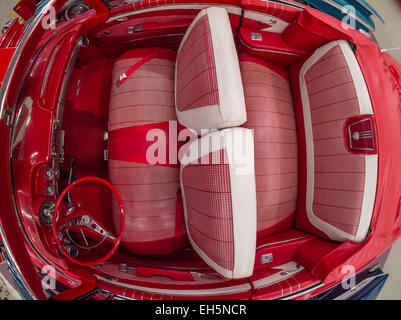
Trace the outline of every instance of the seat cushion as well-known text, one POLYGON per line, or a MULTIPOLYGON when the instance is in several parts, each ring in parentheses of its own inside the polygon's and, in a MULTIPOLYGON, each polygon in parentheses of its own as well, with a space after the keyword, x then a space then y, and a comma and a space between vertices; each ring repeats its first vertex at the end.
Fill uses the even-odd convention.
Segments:
MULTIPOLYGON (((301 62, 291 70, 294 87, 298 96, 298 120, 299 135, 303 141, 300 153, 303 157, 300 170, 306 174, 300 178, 302 194, 299 199, 298 211, 296 219, 298 228, 338 241, 350 240, 358 242, 363 241, 368 233, 376 194, 377 170, 377 154, 367 154, 350 150, 347 135, 347 125, 351 119, 357 119, 362 115, 372 115, 373 111, 368 90, 358 63, 350 45, 345 41, 334 41, 319 49, 307 60, 301 62)), ((373 128, 366 135, 374 136, 373 128)))
POLYGON ((256 206, 253 149, 253 137, 251 131, 243 128, 233 128, 214 132, 190 143, 187 147, 187 153, 181 157, 181 183, 187 232, 192 246, 205 262, 224 277, 232 279, 247 277, 253 273, 256 245, 256 206))
POLYGON ((226 10, 222 8, 211 7, 201 11, 192 23, 185 34, 178 51, 176 65, 176 81, 175 85, 176 91, 176 107, 178 119, 180 123, 194 130, 199 134, 202 134, 201 129, 217 129, 238 126, 246 122, 246 115, 242 84, 237 55, 230 23, 226 10))
MULTIPOLYGON (((142 254, 160 254, 169 253, 180 247, 183 238, 175 239, 176 221, 177 192, 179 188, 179 168, 154 165, 109 158, 109 180, 116 188, 122 198, 126 212, 126 225, 122 243, 130 251, 142 254)), ((113 77, 109 116, 109 137, 123 128, 136 127, 163 122, 176 119, 174 95, 174 69, 175 53, 169 50, 153 48, 128 51, 116 61, 113 73, 113 77), (122 73, 126 72, 130 67, 152 54, 154 58, 141 65, 120 87, 116 86, 117 81, 122 73)), ((119 226, 120 216, 118 207, 115 202, 113 210, 113 218, 115 226, 119 226)), ((110 143, 115 140, 110 139, 110 143)))
POLYGON ((245 95, 247 115, 248 120, 244 126, 254 130, 256 191, 257 199, 257 222, 258 238, 282 231, 288 228, 293 222, 295 214, 298 188, 298 153, 295 114, 291 91, 288 76, 288 72, 284 69, 247 55, 243 54, 240 57, 240 65, 245 95))

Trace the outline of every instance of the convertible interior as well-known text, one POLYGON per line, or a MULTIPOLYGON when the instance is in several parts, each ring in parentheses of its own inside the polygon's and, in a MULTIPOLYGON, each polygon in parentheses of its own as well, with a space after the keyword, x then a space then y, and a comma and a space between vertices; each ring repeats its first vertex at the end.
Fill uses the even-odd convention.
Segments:
MULTIPOLYGON (((89 176, 104 178, 111 183, 121 197, 125 212, 125 225, 121 242, 115 253, 105 262, 88 267, 102 283, 104 289, 117 288, 135 298, 166 298, 178 296, 201 296, 248 297, 251 291, 254 299, 276 298, 301 291, 324 282, 335 261, 344 261, 349 253, 348 246, 364 241, 369 233, 376 191, 378 162, 374 116, 369 93, 355 54, 356 45, 344 39, 331 40, 313 31, 314 12, 283 5, 261 12, 251 7, 192 5, 177 5, 165 10, 153 11, 149 8, 115 15, 83 36, 79 26, 73 27, 61 37, 54 39, 42 53, 48 57, 32 73, 46 72, 50 64, 66 63, 69 67, 60 90, 60 99, 51 144, 54 174, 42 165, 37 167, 37 176, 46 175, 44 182, 37 182, 33 205, 42 246, 56 249, 43 201, 53 201, 72 181, 89 176), (168 149, 154 154, 156 161, 148 161, 147 152, 157 142, 164 143, 168 149), (239 175, 240 165, 231 161, 238 153, 251 169, 239 175), (234 134, 246 139, 248 145, 244 149, 231 141, 234 134), (219 145, 199 150, 199 146, 213 138, 220 141, 219 145), (63 46, 71 47, 68 62, 60 57, 63 46), (149 132, 165 133, 166 140, 149 136, 149 132), (47 190, 49 180, 54 179, 55 190, 47 190)), ((118 198, 100 184, 87 181, 63 196, 64 212, 74 206, 87 208, 106 230, 118 235, 121 225, 121 207, 118 198)), ((97 251, 69 245, 68 254, 83 260, 93 257, 97 251)), ((15 159, 24 152, 17 134, 13 152, 15 159)), ((43 96, 49 97, 51 88, 45 85, 41 88, 43 96)), ((25 101, 26 109, 33 102, 25 101)))

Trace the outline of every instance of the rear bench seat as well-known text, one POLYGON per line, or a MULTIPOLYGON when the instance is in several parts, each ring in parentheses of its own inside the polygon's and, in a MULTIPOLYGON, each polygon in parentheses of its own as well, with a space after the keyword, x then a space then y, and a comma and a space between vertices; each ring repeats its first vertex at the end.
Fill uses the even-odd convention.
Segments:
POLYGON ((318 49, 307 59, 290 68, 292 86, 296 105, 297 116, 298 144, 300 159, 300 183, 297 207, 296 224, 297 228, 329 239, 341 242, 348 240, 362 242, 368 235, 376 193, 378 156, 374 130, 373 110, 368 90, 361 70, 351 47, 347 41, 334 41, 318 49))
POLYGON ((295 219, 297 228, 324 238, 342 242, 349 240, 359 242, 364 240, 368 232, 372 215, 376 189, 377 171, 377 157, 373 126, 374 122, 371 102, 363 76, 351 47, 346 41, 334 41, 319 49, 310 57, 290 68, 290 77, 287 70, 250 56, 244 54, 240 55, 240 62, 248 120, 244 126, 254 130, 255 144, 255 167, 257 200, 258 238, 279 232, 289 228, 295 219), (359 140, 353 140, 354 150, 350 146, 350 138, 348 132, 350 124, 357 124, 359 140))

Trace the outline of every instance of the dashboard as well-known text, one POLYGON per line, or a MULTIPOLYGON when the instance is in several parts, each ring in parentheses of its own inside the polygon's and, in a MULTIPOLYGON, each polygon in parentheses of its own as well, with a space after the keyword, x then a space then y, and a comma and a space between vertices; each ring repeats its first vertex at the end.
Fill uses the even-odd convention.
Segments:
POLYGON ((56 199, 60 191, 58 186, 62 180, 60 167, 64 160, 64 138, 66 133, 62 129, 65 100, 71 74, 75 66, 79 50, 87 45, 87 40, 82 34, 82 26, 76 25, 59 34, 55 34, 42 50, 36 59, 24 86, 23 92, 11 138, 11 170, 14 192, 21 219, 29 236, 38 248, 48 252, 48 246, 55 248, 54 238, 51 231, 52 218, 56 199))

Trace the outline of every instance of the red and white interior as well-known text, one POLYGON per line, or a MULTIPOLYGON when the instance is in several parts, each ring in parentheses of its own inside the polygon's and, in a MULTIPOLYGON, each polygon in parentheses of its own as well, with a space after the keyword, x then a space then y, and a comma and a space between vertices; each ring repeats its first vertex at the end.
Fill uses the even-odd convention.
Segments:
MULTIPOLYGON (((242 7, 229 4, 213 6, 175 3, 161 10, 136 1, 134 11, 119 13, 89 32, 90 45, 80 50, 79 59, 72 73, 66 98, 63 126, 65 130, 66 160, 75 157, 75 172, 78 177, 94 175, 106 178, 115 186, 123 201, 126 212, 125 229, 121 246, 107 263, 92 268, 103 289, 138 298, 157 298, 198 297, 275 298, 298 292, 324 281, 331 270, 349 256, 348 244, 364 242, 369 233, 376 193, 378 162, 375 120, 370 95, 355 53, 355 45, 322 23, 320 33, 312 29, 319 23, 311 10, 283 4, 271 6, 261 2, 243 2, 242 7), (149 162, 146 153, 152 143, 147 135, 152 130, 166 132, 168 144, 177 143, 185 152, 178 154, 165 153, 166 162, 149 162), (172 121, 178 121, 178 129, 186 129, 186 137, 180 139, 168 131, 172 121), (217 148, 200 150, 200 144, 215 137, 221 142, 217 148), (232 143, 231 138, 236 133, 247 141, 246 151, 232 143), (231 160, 239 153, 248 165, 244 172, 231 160), (126 32, 139 24, 142 30, 132 33, 126 32), (126 266, 133 268, 136 272, 126 272, 126 266)), ((120 224, 118 203, 95 188, 81 189, 74 196, 90 203, 110 230, 120 224)))

